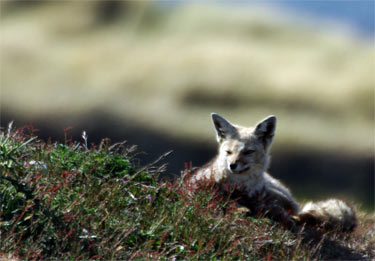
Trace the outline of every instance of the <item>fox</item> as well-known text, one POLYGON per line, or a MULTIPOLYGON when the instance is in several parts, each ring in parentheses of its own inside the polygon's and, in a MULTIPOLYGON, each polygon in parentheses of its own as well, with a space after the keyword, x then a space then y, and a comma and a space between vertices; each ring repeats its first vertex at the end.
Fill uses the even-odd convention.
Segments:
POLYGON ((345 231, 353 231, 357 223, 355 210, 349 203, 334 198, 323 201, 315 202, 310 201, 302 205, 295 200, 290 191, 282 182, 273 177, 267 172, 270 162, 270 152, 276 130, 276 116, 271 115, 260 121, 253 127, 245 127, 233 124, 218 114, 212 113, 211 115, 218 144, 218 153, 210 162, 195 170, 191 178, 192 183, 207 182, 208 180, 219 186, 222 191, 231 191, 233 197, 238 198, 238 203, 254 214, 262 213, 266 216, 288 227, 300 224, 330 228, 338 228, 345 231))

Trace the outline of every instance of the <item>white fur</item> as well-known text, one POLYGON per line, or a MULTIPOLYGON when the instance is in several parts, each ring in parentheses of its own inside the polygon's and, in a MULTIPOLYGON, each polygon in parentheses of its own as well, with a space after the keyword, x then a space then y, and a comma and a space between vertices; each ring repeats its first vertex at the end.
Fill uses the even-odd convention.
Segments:
POLYGON ((300 213, 301 215, 306 214, 310 214, 318 218, 323 222, 333 225, 338 224, 336 225, 350 226, 355 224, 356 220, 356 215, 353 209, 344 202, 340 200, 336 199, 329 199, 329 200, 317 202, 310 202, 306 203, 300 213))

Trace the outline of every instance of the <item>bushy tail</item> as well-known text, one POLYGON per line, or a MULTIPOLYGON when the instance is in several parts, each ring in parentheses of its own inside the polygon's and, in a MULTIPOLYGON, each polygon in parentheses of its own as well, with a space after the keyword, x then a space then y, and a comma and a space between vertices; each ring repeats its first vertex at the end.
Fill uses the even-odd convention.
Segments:
POLYGON ((304 205, 298 216, 299 221, 308 225, 318 225, 322 226, 327 229, 338 229, 346 231, 353 231, 357 223, 356 215, 354 209, 348 204, 341 200, 335 199, 328 199, 330 200, 315 202, 309 202, 304 205))

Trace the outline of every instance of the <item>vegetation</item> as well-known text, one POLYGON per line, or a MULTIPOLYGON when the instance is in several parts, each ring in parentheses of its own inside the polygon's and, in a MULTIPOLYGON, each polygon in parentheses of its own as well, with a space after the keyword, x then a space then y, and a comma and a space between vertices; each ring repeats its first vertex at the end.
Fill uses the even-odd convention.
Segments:
POLYGON ((163 171, 164 167, 160 162, 163 156, 148 166, 137 166, 135 159, 135 147, 121 143, 111 144, 107 138, 98 145, 88 143, 88 135, 82 132, 82 142, 73 141, 67 137, 65 144, 40 141, 34 134, 36 130, 31 126, 17 130, 10 125, 6 130, 2 130, 0 136, 0 257, 4 256, 25 259, 81 259, 130 260, 142 258, 157 259, 202 259, 207 260, 230 259, 238 260, 305 259, 347 259, 364 258, 369 259, 375 257, 375 222, 373 216, 360 213, 360 222, 356 231, 350 234, 330 233, 310 233, 303 229, 296 232, 292 232, 265 218, 249 216, 237 209, 234 201, 215 192, 215 188, 210 186, 193 189, 185 179, 178 179, 171 181, 158 179, 158 175, 163 171))

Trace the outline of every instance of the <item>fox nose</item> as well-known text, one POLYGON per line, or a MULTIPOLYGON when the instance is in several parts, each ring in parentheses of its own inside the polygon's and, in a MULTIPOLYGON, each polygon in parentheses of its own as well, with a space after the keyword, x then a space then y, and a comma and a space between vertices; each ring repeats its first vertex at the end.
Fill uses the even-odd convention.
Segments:
POLYGON ((232 163, 231 165, 230 163, 230 168, 231 170, 235 170, 237 166, 237 163, 232 163))

